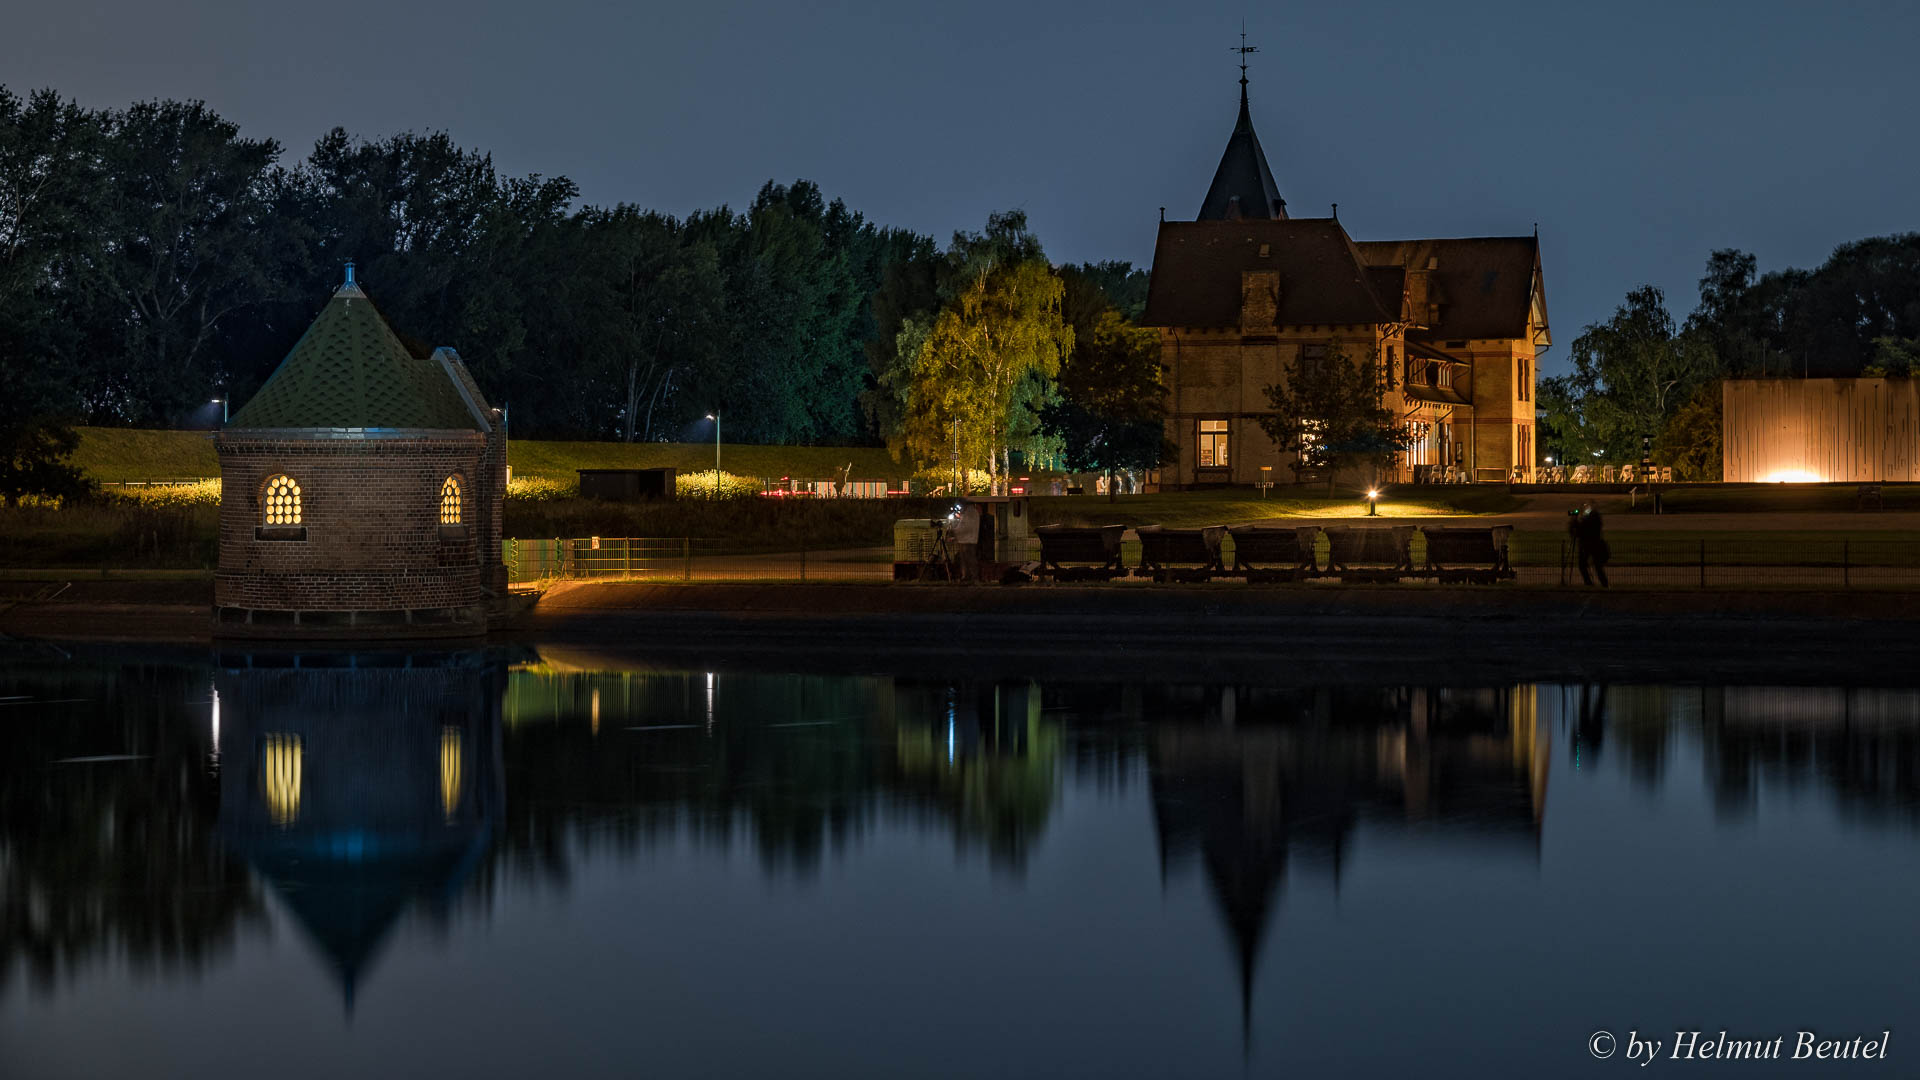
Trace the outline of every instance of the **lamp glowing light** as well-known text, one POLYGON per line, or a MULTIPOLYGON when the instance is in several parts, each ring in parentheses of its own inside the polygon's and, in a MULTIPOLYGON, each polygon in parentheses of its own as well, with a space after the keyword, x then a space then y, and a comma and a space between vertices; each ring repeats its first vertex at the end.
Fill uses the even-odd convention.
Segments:
POLYGON ((1377 516, 1377 502, 1380 492, 1376 489, 1369 489, 1365 496, 1368 501, 1368 516, 1377 516))
POLYGON ((1762 482, 1771 483, 1820 483, 1823 479, 1817 474, 1807 469, 1784 469, 1775 471, 1762 478, 1762 482))

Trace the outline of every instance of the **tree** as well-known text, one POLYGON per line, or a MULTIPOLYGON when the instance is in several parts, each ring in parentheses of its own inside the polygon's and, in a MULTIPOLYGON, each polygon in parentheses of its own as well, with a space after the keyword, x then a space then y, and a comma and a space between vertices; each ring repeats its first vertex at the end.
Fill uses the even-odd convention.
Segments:
POLYGON ((1642 439, 1662 432, 1674 409, 1702 385, 1719 377, 1720 368, 1710 343, 1700 335, 1677 333, 1661 290, 1651 285, 1635 289, 1607 322, 1589 325, 1572 345, 1573 385, 1582 402, 1582 418, 1602 450, 1615 459, 1637 459, 1642 439))
POLYGON ((110 120, 106 162, 115 180, 97 264, 100 283, 121 315, 125 347, 91 374, 89 411, 97 417, 151 423, 203 402, 222 380, 210 361, 219 324, 263 298, 270 288, 260 259, 262 233, 266 231, 266 179, 280 152, 276 142, 241 138, 238 127, 198 102, 155 101, 135 104, 110 120))
POLYGON ((1374 357, 1353 357, 1337 338, 1327 345, 1324 356, 1309 356, 1304 349, 1284 366, 1283 381, 1264 388, 1271 412, 1260 417, 1257 423, 1276 446, 1296 453, 1295 470, 1325 469, 1330 489, 1339 470, 1352 467, 1368 467, 1377 474, 1412 444, 1408 429, 1382 401, 1381 366, 1374 357))
POLYGON ((1061 370, 1058 383, 1061 400, 1044 411, 1044 423, 1061 439, 1066 463, 1073 470, 1099 470, 1107 476, 1110 499, 1115 495, 1114 475, 1118 470, 1158 468, 1177 451, 1164 433, 1165 392, 1158 334, 1132 326, 1118 311, 1107 307, 1084 332, 1076 326, 1074 351, 1061 370))
POLYGON ((1722 478, 1723 431, 1721 390, 1717 382, 1700 386, 1693 396, 1676 409, 1652 444, 1652 455, 1655 463, 1674 467, 1676 479, 1692 481, 1715 481, 1722 478))
POLYGON ((905 362, 901 424, 889 440, 897 454, 906 453, 922 464, 950 460, 955 468, 985 468, 997 490, 1008 473, 1015 442, 1040 434, 1039 412, 1047 405, 1051 382, 1073 345, 1073 332, 1061 316, 1063 285, 1047 262, 1020 211, 992 214, 983 234, 957 233, 948 251, 942 303, 926 323, 908 318, 896 338, 896 352, 905 362))
POLYGON ((1006 265, 984 266, 974 271, 949 305, 937 314, 913 353, 913 381, 908 397, 907 445, 930 458, 944 448, 944 429, 951 429, 962 468, 984 463, 997 491, 1008 471, 1013 432, 1029 424, 1035 401, 1031 385, 1020 393, 1032 374, 1050 378, 1058 373, 1062 356, 1072 348, 1072 332, 1059 315, 1061 284, 1043 260, 1029 259, 1006 265))
POLYGON ((0 497, 8 507, 16 507, 22 498, 28 496, 66 498, 85 493, 92 486, 80 470, 67 461, 79 444, 73 429, 42 414, 0 421, 0 497))

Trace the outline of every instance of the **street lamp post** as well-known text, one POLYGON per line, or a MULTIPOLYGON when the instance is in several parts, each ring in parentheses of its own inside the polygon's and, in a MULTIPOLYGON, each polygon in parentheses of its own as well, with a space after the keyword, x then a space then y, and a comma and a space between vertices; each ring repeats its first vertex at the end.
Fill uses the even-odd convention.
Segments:
POLYGON ((716 409, 714 413, 707 414, 707 418, 715 423, 715 462, 716 484, 718 486, 721 468, 721 428, 720 411, 716 409))

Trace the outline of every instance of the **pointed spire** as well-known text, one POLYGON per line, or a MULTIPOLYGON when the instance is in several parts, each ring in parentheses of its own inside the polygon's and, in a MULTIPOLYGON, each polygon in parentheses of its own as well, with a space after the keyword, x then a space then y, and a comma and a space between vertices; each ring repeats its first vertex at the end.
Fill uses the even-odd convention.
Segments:
POLYGON ((1240 78, 1240 106, 1235 128, 1196 220, 1226 220, 1238 217, 1258 219, 1286 219, 1284 205, 1252 124, 1248 91, 1247 56, 1260 50, 1247 44, 1243 25, 1240 45, 1231 50, 1239 54, 1240 78))

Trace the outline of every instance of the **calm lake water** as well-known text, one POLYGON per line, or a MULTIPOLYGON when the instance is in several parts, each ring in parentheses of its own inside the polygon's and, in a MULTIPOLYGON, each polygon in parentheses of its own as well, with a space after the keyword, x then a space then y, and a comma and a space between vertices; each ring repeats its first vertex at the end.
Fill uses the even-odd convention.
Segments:
POLYGON ((562 649, 318 655, 0 652, 0 1076, 52 1076, 1334 1076, 1631 1074, 1629 1032, 1668 1042, 1654 1070, 1701 1069, 1716 1075, 1920 1074, 1914 923, 1920 869, 1920 690, 1887 687, 1568 685, 1313 685, 1310 672, 1234 686, 671 669, 562 649), (1697 1063, 1666 1060, 1676 1028, 1755 1039, 1893 1035, 1884 1062, 1697 1063), (1611 1060, 1595 1060, 1588 1039, 1604 1029, 1620 1040, 1611 1060))

